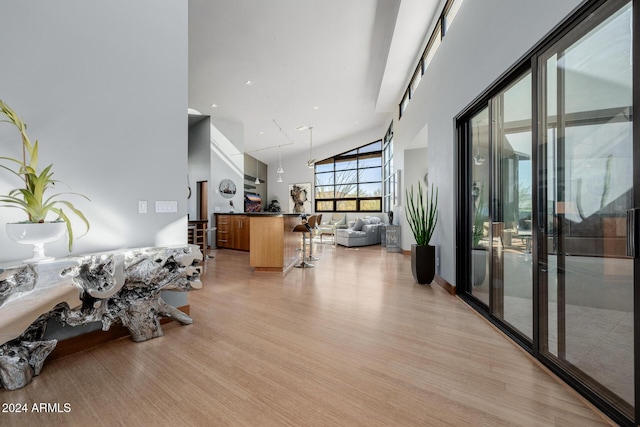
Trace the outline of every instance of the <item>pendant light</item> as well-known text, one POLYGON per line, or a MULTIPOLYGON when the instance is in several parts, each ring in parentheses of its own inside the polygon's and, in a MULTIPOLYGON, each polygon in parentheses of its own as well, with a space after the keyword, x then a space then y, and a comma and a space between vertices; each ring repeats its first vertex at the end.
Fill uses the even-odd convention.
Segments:
POLYGON ((277 182, 280 183, 282 183, 283 182, 282 175, 280 174, 278 174, 277 182))
POLYGON ((258 159, 256 157, 256 175, 255 184, 258 185, 261 183, 259 178, 258 177, 259 173, 258 169, 259 165, 258 163, 258 159))
MULTIPOLYGON (((279 174, 283 174, 284 172, 281 162, 281 146, 278 146, 279 152, 279 166, 277 170, 278 175, 279 174)), ((281 182, 280 180, 279 182, 281 182)))
POLYGON ((309 159, 307 163, 307 167, 310 168, 314 168, 315 161, 316 160, 312 158, 312 143, 313 127, 309 127, 310 133, 310 148, 309 159))
POLYGON ((480 152, 480 143, 479 139, 480 135, 479 124, 477 126, 477 136, 478 142, 477 149, 477 153, 474 157, 474 164, 478 166, 482 165, 485 161, 485 159, 480 152))

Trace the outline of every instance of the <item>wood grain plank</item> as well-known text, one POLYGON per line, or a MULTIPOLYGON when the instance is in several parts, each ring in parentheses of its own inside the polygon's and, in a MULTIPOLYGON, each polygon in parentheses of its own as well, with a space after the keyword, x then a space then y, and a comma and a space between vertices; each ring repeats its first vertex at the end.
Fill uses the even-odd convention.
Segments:
POLYGON ((11 426, 55 425, 89 425, 358 426, 424 425, 428 426, 603 425, 611 423, 531 359, 460 300, 437 285, 420 286, 413 282, 408 257, 400 253, 387 253, 382 247, 344 248, 321 243, 315 247, 319 259, 314 269, 293 269, 285 274, 256 273, 249 265, 249 253, 230 250, 215 250, 215 257, 204 261, 203 289, 189 294, 190 310, 195 323, 189 326, 167 323, 164 337, 137 344, 124 338, 46 363, 43 373, 26 388, 12 392, 0 390, 2 402, 69 402, 73 412, 66 414, 1 414, 0 424, 11 426))

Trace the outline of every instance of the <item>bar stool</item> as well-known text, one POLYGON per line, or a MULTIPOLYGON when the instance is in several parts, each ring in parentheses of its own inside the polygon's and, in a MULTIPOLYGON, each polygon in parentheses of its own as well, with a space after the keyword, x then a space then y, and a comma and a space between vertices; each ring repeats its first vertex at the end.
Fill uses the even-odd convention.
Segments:
POLYGON ((307 223, 302 223, 297 225, 293 228, 293 232, 300 232, 302 235, 303 248, 302 251, 302 261, 298 264, 294 266, 297 268, 312 268, 316 265, 307 262, 306 253, 306 242, 305 233, 310 233, 310 228, 307 223))
MULTIPOLYGON (((321 225, 322 223, 322 214, 318 214, 316 220, 316 224, 315 228, 314 233, 318 233, 321 225)), ((321 241, 322 243, 322 240, 321 241)))
POLYGON ((309 255, 306 260, 309 261, 316 261, 320 259, 313 255, 313 236, 317 228, 317 215, 313 215, 307 218, 307 224, 309 228, 309 247, 310 245, 309 255))

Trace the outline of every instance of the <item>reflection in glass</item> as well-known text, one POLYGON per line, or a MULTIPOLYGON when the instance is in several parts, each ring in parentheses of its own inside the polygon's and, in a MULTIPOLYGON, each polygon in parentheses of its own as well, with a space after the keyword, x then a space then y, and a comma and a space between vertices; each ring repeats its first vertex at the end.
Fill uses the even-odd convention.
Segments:
MULTIPOLYGON (((548 51, 541 60, 541 73, 545 81, 542 119, 546 137, 543 148, 544 162, 541 186, 544 191, 544 215, 542 222, 546 251, 540 254, 541 268, 545 273, 546 290, 541 338, 541 350, 552 356, 568 370, 595 389, 603 390, 604 397, 628 415, 632 415, 634 398, 633 369, 633 260, 626 256, 626 210, 633 206, 632 119, 631 7, 629 3, 582 36, 576 29, 548 51)), ((595 26, 600 18, 596 15, 593 20, 595 26)))
POLYGON ((470 129, 471 153, 473 157, 471 163, 471 173, 472 181, 471 185, 470 204, 472 208, 470 211, 472 228, 471 243, 471 293, 485 304, 489 305, 489 286, 490 282, 488 277, 489 265, 489 241, 490 235, 489 224, 489 162, 487 162, 489 145, 489 113, 487 107, 473 117, 470 121, 470 129))
POLYGON ((491 244, 493 301, 492 310, 493 314, 502 319, 532 340, 533 334, 532 215, 532 173, 531 169, 532 147, 531 73, 529 72, 508 87, 492 99, 492 173, 492 228, 493 234, 491 244))

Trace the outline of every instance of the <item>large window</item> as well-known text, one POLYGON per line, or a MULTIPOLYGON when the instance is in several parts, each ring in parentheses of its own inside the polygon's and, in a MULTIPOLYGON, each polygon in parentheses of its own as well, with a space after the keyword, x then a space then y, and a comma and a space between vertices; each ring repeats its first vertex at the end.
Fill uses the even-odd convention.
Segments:
POLYGON ((448 0, 445 5, 438 20, 421 57, 417 64, 416 69, 403 96, 399 105, 399 118, 404 113, 432 59, 439 47, 443 38, 449 29, 462 4, 463 0, 448 0))
POLYGON ((383 143, 383 172, 384 194, 383 208, 385 212, 389 212, 394 207, 395 193, 394 171, 393 164, 393 123, 391 123, 385 136, 383 143))
POLYGON ((315 163, 315 212, 382 212, 382 139, 358 148, 315 163))

